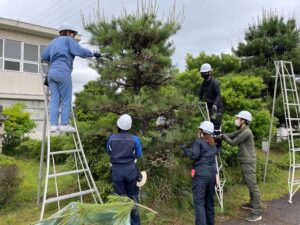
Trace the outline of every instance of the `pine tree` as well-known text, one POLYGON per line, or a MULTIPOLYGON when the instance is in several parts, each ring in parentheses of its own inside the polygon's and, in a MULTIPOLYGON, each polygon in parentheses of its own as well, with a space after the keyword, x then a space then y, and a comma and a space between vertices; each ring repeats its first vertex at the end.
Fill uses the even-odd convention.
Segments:
POLYGON ((248 29, 245 34, 245 41, 239 43, 237 48, 232 50, 237 56, 246 58, 244 66, 247 67, 266 67, 273 71, 275 60, 289 60, 293 61, 296 67, 296 70, 300 72, 300 34, 295 18, 290 18, 285 20, 283 16, 278 16, 274 11, 263 11, 262 19, 258 19, 257 23, 254 23, 248 27, 248 29))

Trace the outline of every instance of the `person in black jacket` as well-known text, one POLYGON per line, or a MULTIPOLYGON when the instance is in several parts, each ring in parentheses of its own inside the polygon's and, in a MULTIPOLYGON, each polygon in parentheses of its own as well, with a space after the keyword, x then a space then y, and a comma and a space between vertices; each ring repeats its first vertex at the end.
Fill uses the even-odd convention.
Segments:
POLYGON ((207 104, 209 111, 211 122, 214 124, 215 130, 220 130, 222 121, 223 111, 223 105, 220 90, 220 86, 217 80, 212 77, 212 69, 210 64, 206 63, 200 66, 200 73, 202 77, 204 80, 199 89, 199 101, 204 100, 207 104))
MULTIPOLYGON (((139 179, 140 175, 136 165, 135 161, 142 156, 142 146, 139 137, 128 133, 132 125, 132 120, 131 116, 127 114, 123 114, 117 121, 118 133, 110 135, 107 143, 106 150, 110 157, 110 161, 112 168, 112 175, 113 189, 116 194, 123 196, 127 196, 137 202, 139 197, 139 188, 137 182, 139 179)), ((131 213, 131 225, 139 225, 141 224, 139 215, 135 206, 131 213)))
POLYGON ((217 154, 217 150, 213 136, 214 126, 212 122, 208 121, 205 121, 200 124, 199 128, 198 137, 194 142, 191 150, 187 149, 185 145, 182 146, 185 155, 195 162, 193 162, 193 167, 191 171, 192 181, 192 187, 193 197, 195 208, 195 225, 214 225, 214 197, 216 178, 216 168, 215 155, 217 154))

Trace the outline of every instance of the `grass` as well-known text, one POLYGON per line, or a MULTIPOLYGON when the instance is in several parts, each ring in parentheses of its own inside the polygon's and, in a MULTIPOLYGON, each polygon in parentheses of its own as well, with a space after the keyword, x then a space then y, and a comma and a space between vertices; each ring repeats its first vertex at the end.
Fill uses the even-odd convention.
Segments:
MULTIPOLYGON (((22 179, 22 182, 13 202, 5 208, 0 210, 0 225, 9 225, 13 224, 20 225, 30 224, 32 222, 39 220, 40 208, 36 206, 36 200, 38 179, 39 165, 38 161, 17 159, 17 165, 19 166, 22 179)), ((159 212, 159 216, 155 218, 153 224, 158 225, 162 224, 167 225, 185 225, 194 224, 194 212, 191 193, 189 193, 188 200, 183 200, 190 203, 181 205, 189 205, 187 206, 181 206, 180 208, 170 202, 154 208, 159 212)), ((216 200, 216 205, 215 209, 217 221, 221 221, 230 217, 234 217, 239 216, 239 212, 240 204, 248 201, 249 197, 248 191, 245 185, 227 185, 224 194, 224 212, 222 212, 216 200)), ((287 182, 288 170, 279 170, 276 180, 270 183, 260 183, 259 186, 262 196, 262 200, 266 202, 270 200, 280 198, 288 193, 287 182)), ((274 151, 270 155, 270 159, 275 163, 280 160, 283 153, 274 151)), ((59 185, 66 184, 70 184, 65 188, 69 189, 74 182, 74 180, 65 178, 58 181, 59 185)), ((57 208, 54 204, 47 208, 46 216, 53 214, 57 208)), ((265 155, 260 151, 258 151, 258 157, 264 159, 265 155)), ((51 193, 54 193, 54 185, 50 183, 49 187, 51 193)), ((59 166, 58 170, 63 169, 63 166, 59 166)))
MULTIPOLYGON (((15 196, 13 202, 4 208, 1 208, 0 213, 0 225, 10 225, 14 224, 19 225, 27 225, 31 223, 39 220, 40 211, 40 207, 37 207, 36 203, 38 182, 39 164, 37 161, 29 160, 25 160, 17 159, 16 161, 18 166, 20 170, 20 176, 22 180, 21 184, 18 191, 15 196)), ((66 178, 58 180, 58 186, 62 186, 62 183, 72 185, 73 178, 67 177, 66 178)), ((47 208, 46 215, 51 215, 54 211, 56 207, 52 204, 47 208)), ((50 181, 49 186, 49 194, 54 193, 54 185, 50 181)), ((63 166, 58 166, 57 170, 62 169, 63 166)), ((43 187, 42 190, 43 193, 43 187)))

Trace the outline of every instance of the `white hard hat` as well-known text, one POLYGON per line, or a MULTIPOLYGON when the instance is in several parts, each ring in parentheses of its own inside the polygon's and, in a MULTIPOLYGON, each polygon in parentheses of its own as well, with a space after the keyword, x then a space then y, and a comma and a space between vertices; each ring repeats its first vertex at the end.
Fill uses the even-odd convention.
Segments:
POLYGON ((201 65, 200 69, 200 73, 205 73, 213 70, 212 69, 212 68, 210 64, 206 63, 205 63, 201 65))
POLYGON ((250 112, 246 111, 243 111, 239 112, 239 114, 235 115, 239 118, 241 118, 246 120, 250 122, 252 120, 252 116, 250 112))
POLYGON ((212 122, 208 121, 205 121, 201 123, 199 127, 199 128, 203 130, 203 132, 211 134, 213 134, 214 130, 214 126, 212 122))
POLYGON ((131 128, 132 124, 132 120, 131 116, 127 114, 122 114, 124 115, 121 115, 117 121, 117 125, 120 129, 125 130, 129 130, 131 128))
POLYGON ((76 29, 71 25, 67 23, 62 23, 64 24, 61 24, 59 28, 59 32, 66 30, 69 30, 75 32, 77 34, 78 33, 77 29, 76 29))
POLYGON ((138 182, 137 180, 137 184, 136 182, 137 187, 141 187, 144 186, 147 180, 147 175, 146 171, 142 171, 141 173, 140 171, 141 178, 138 182))

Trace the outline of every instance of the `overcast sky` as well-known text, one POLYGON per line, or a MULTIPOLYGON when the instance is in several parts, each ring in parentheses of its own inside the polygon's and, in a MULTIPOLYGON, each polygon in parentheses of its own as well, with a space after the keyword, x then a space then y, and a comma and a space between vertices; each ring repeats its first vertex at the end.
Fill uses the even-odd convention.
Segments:
MULTIPOLYGON (((289 16, 295 16, 299 28, 300 22, 300 0, 176 0, 176 9, 181 11, 184 6, 184 15, 185 19, 181 29, 173 38, 176 50, 173 59, 174 64, 181 70, 185 70, 185 57, 187 53, 198 55, 202 50, 209 54, 213 53, 218 54, 223 52, 230 53, 230 48, 236 46, 238 42, 243 40, 245 31, 250 23, 257 20, 258 16, 262 14, 262 9, 271 10, 276 10, 280 15, 289 16)), ((97 8, 98 0, 4 0, 0 0, 0 16, 6 18, 13 19, 40 25, 56 28, 62 23, 66 22, 76 26, 82 35, 82 40, 81 44, 91 49, 91 47, 85 44, 88 41, 89 35, 82 27, 82 22, 80 13, 80 9, 86 16, 93 15, 93 9, 97 8)), ((74 63, 73 79, 74 87, 73 85, 74 92, 82 91, 82 85, 88 81, 97 77, 97 73, 87 66, 87 61, 82 59, 76 59, 74 63)), ((100 0, 100 9, 104 11, 106 17, 119 16, 124 5, 129 13, 135 10, 137 4, 137 0, 100 0)), ((168 14, 168 10, 173 6, 174 0, 157 0, 159 7, 159 15, 168 14)))

